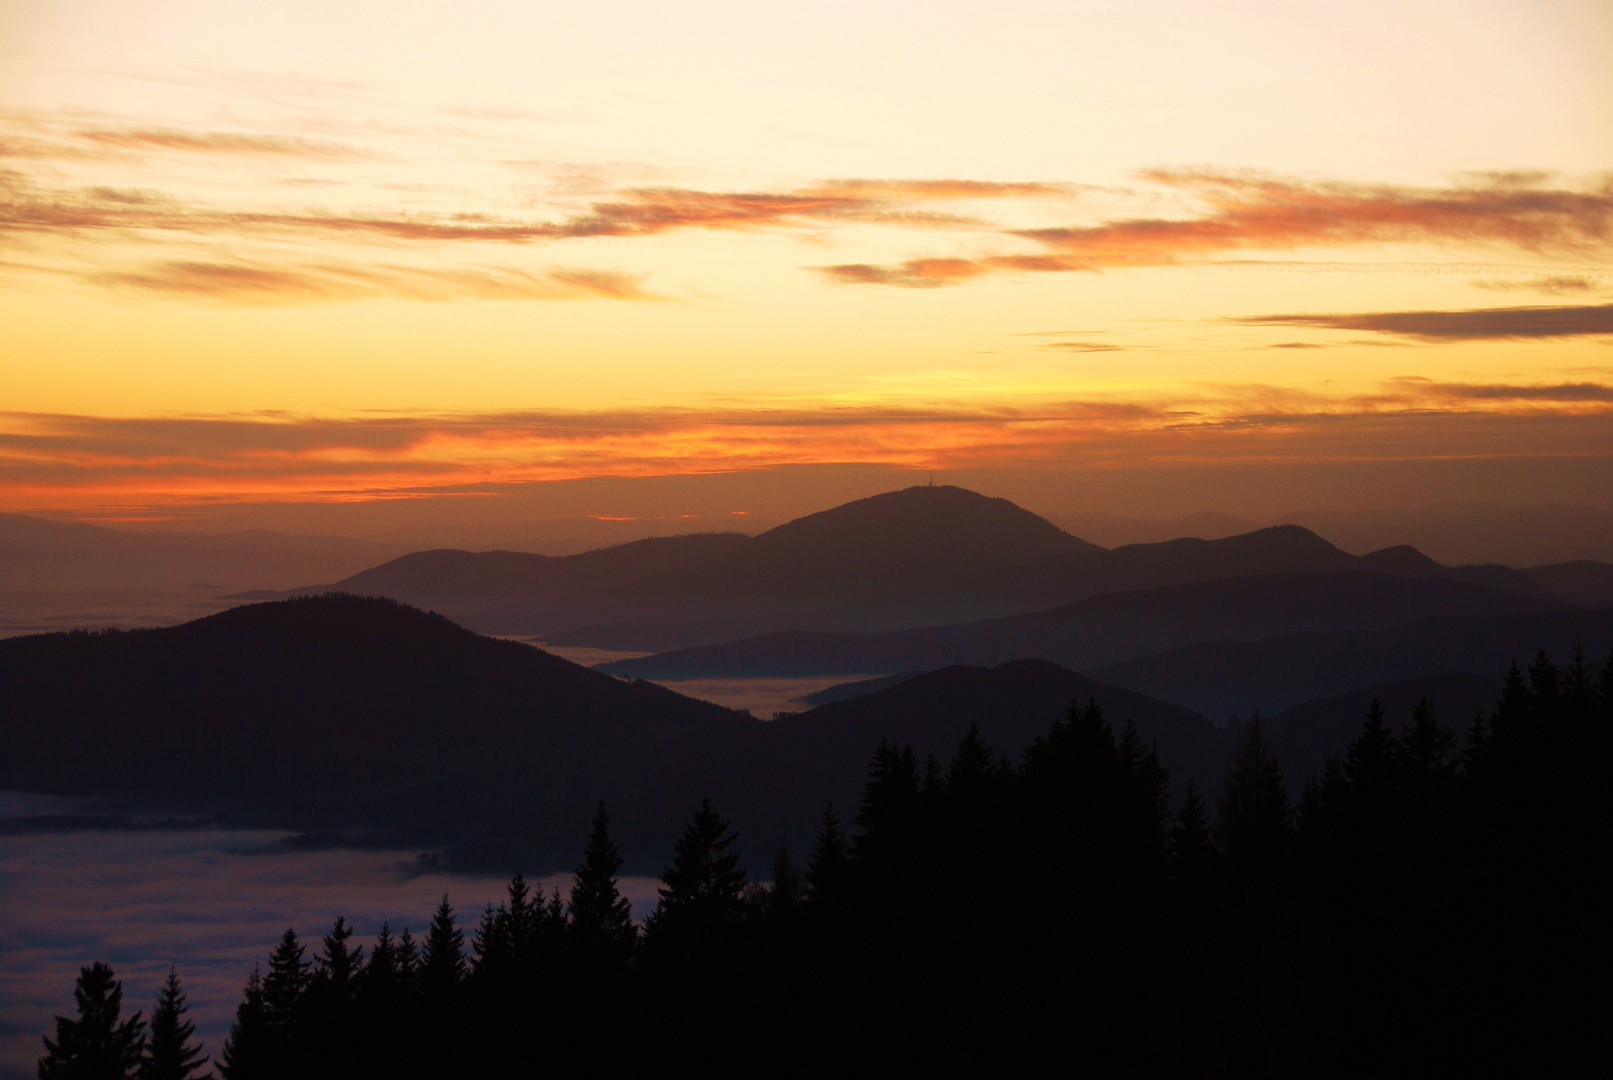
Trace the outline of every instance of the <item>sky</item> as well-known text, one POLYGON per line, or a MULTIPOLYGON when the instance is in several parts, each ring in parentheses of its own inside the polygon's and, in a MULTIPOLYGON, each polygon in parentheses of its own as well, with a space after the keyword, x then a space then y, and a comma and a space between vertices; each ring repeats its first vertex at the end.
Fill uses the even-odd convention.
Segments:
POLYGON ((761 499, 785 516, 931 472, 1047 510, 1262 513, 1475 499, 1613 505, 1613 8, 1604 2, 1025 3, 658 3, 0 0, 0 510, 119 523, 250 523, 353 532, 478 501, 532 510, 553 490, 572 514, 711 522, 761 499))

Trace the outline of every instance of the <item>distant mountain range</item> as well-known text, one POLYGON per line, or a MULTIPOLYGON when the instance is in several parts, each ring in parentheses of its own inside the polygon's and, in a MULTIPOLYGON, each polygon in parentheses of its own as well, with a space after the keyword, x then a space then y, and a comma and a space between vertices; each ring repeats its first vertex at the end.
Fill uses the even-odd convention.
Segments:
MULTIPOLYGON (((850 819, 873 746, 887 736, 945 760, 971 722, 999 753, 1015 755, 1073 702, 1098 701, 1118 729, 1130 722, 1161 751, 1178 787, 1191 778, 1213 794, 1239 731, 1217 728, 1195 712, 1037 660, 990 667, 954 666, 781 720, 764 722, 645 683, 615 680, 520 643, 483 638, 438 617, 383 600, 328 596, 241 607, 179 627, 125 632, 57 634, 0 640, 0 788, 113 800, 150 810, 206 813, 234 823, 305 830, 312 838, 447 848, 458 866, 544 871, 574 866, 595 800, 607 798, 632 871, 654 871, 699 798, 710 796, 739 826, 753 868, 781 841, 803 853, 822 805, 831 800, 850 819), (374 830, 355 841, 354 826, 374 830)), ((1358 725, 1359 700, 1313 705, 1296 737, 1283 716, 1273 722, 1279 748, 1302 745, 1308 756, 1341 750, 1358 725)), ((1493 686, 1469 680, 1452 721, 1493 686)))
POLYGON ((1300 573, 1228 578, 1096 596, 1043 612, 955 625, 881 633, 780 632, 721 645, 697 647, 602 664, 600 669, 619 676, 658 679, 729 677, 777 677, 928 670, 958 663, 993 665, 1017 658, 1038 657, 1078 670, 1100 667, 1202 641, 1253 640, 1299 630, 1379 629, 1434 616, 1469 616, 1571 610, 1563 601, 1487 588, 1469 581, 1358 572, 1324 574, 1300 573))
POLYGON ((786 630, 888 631, 1031 613, 1095 595, 1271 573, 1371 573, 1478 583, 1491 589, 1544 598, 1549 591, 1527 574, 1501 566, 1444 567, 1405 545, 1354 557, 1298 526, 1278 526, 1211 541, 1188 538, 1103 550, 1006 501, 945 486, 915 487, 864 499, 796 520, 753 537, 736 534, 702 534, 647 540, 572 556, 554 557, 513 552, 418 552, 302 594, 330 589, 390 597, 437 610, 483 632, 544 638, 552 645, 658 652, 786 630))
POLYGON ((397 545, 345 537, 296 535, 262 530, 251 530, 220 534, 114 529, 79 523, 64 523, 20 514, 0 514, 0 590, 89 590, 185 588, 197 585, 218 592, 247 588, 282 589, 307 582, 345 576, 399 554, 397 545))
POLYGON ((1173 517, 1132 517, 1100 512, 1049 513, 1048 520, 1103 547, 1158 542, 1180 537, 1219 539, 1273 525, 1296 524, 1312 531, 1348 552, 1363 553, 1406 543, 1446 564, 1500 563, 1519 568, 1590 559, 1613 563, 1613 510, 1559 505, 1505 506, 1478 504, 1440 504, 1413 508, 1348 511, 1301 510, 1264 521, 1209 511, 1173 517))
POLYGON ((1093 670, 1093 677, 1185 706, 1217 720, 1258 710, 1268 716, 1308 700, 1345 693, 1353 688, 1449 671, 1463 671, 1500 679, 1514 659, 1526 666, 1538 649, 1547 649, 1559 663, 1565 662, 1578 641, 1591 662, 1599 665, 1613 650, 1613 609, 1431 618, 1385 629, 1291 633, 1257 641, 1207 641, 1093 670))

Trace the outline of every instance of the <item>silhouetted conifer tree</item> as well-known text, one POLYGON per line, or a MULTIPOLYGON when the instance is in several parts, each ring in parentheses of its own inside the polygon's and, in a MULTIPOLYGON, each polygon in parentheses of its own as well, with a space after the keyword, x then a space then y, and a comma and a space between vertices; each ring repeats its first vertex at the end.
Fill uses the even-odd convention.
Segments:
POLYGON ((191 1044, 196 1030, 194 1023, 186 1019, 189 1007, 175 968, 171 966, 167 979, 159 994, 151 1015, 147 1047, 138 1074, 141 1080, 186 1080, 203 1067, 208 1059, 199 1044, 191 1044))
POLYGON ((690 943, 714 937, 739 920, 742 908, 741 898, 747 876, 738 866, 738 852, 730 850, 737 838, 709 801, 704 800, 675 846, 673 864, 663 869, 659 901, 646 923, 647 939, 669 939, 690 943))
POLYGON ((901 748, 883 739, 875 751, 855 822, 862 831, 851 844, 854 860, 861 864, 863 875, 871 884, 878 879, 888 883, 880 888, 895 888, 894 882, 904 876, 908 862, 914 854, 912 843, 919 810, 920 778, 918 762, 911 746, 901 748))
POLYGON ((1403 795, 1409 802, 1408 808, 1423 820, 1428 818, 1454 785, 1458 765, 1456 733, 1439 724, 1433 704, 1424 696, 1414 708, 1411 720, 1400 741, 1399 763, 1403 795))
POLYGON ((814 907, 831 904, 844 897, 850 885, 850 855, 847 843, 831 803, 825 808, 806 873, 807 896, 814 907))
POLYGON ((1168 828, 1171 817, 1169 803, 1169 772, 1160 761, 1157 746, 1143 744, 1134 724, 1128 722, 1116 747, 1116 753, 1123 780, 1121 818, 1130 828, 1131 834, 1121 839, 1133 854, 1129 860, 1145 873, 1159 865, 1168 854, 1168 828))
POLYGON ((1462 773, 1471 782, 1482 773, 1486 766, 1490 740, 1489 728, 1486 724, 1482 708, 1475 710, 1474 716, 1468 727, 1463 743, 1460 760, 1462 773))
POLYGON ((1562 693, 1562 678, 1561 673, 1545 650, 1539 650, 1535 660, 1529 667, 1529 696, 1538 716, 1547 717, 1554 715, 1561 701, 1562 693))
POLYGON ((382 922, 368 960, 357 977, 357 996, 373 1004, 378 1009, 397 1010, 402 1008, 406 1000, 399 945, 392 935, 388 922, 382 922))
POLYGON ((300 1006, 309 981, 311 967, 304 959, 304 948, 299 942, 293 928, 288 927, 269 959, 268 971, 263 981, 263 1002, 265 1023, 274 1056, 275 1072, 290 1066, 283 1056, 290 1051, 300 1006))
POLYGON ((420 965, 421 993, 429 1000, 439 1001, 454 998, 465 976, 464 937, 456 922, 454 911, 445 893, 430 924, 420 965))
POLYGON ((786 847, 780 847, 774 858, 772 870, 772 882, 767 895, 765 904, 769 917, 779 919, 793 918, 805 900, 804 882, 794 867, 786 847))
POLYGON ((1170 844, 1173 877, 1181 888, 1192 896, 1201 898, 1208 892, 1213 868, 1214 848, 1204 804, 1193 781, 1189 781, 1182 800, 1170 829, 1170 844))
POLYGON ((534 898, 522 872, 517 871, 507 889, 508 898, 505 907, 507 912, 506 927, 507 944, 512 961, 519 965, 530 965, 536 961, 540 947, 539 943, 544 931, 544 896, 541 889, 534 898))
POLYGON ((108 964, 98 961, 81 969, 74 991, 77 1019, 56 1016, 56 1040, 45 1038, 46 1053, 38 1062, 39 1080, 122 1080, 133 1075, 140 1064, 145 1044, 141 1014, 137 1012, 127 1021, 121 1020, 122 985, 108 964))
POLYGON ((569 925, 567 907, 557 883, 551 893, 547 904, 543 906, 541 925, 545 940, 552 945, 563 940, 569 925))
POLYGON ((487 977, 505 971, 513 960, 513 951, 510 945, 510 920, 507 908, 503 904, 496 908, 489 902, 477 927, 473 932, 471 946, 472 960, 471 965, 473 973, 478 976, 487 977))
POLYGON ((624 961, 630 952, 636 937, 630 903, 619 891, 617 877, 623 863, 620 851, 609 835, 609 816, 602 800, 598 806, 583 859, 574 876, 569 905, 571 937, 583 955, 597 963, 615 964, 624 961))
POLYGON ((1599 696, 1602 709, 1601 722, 1605 727, 1613 723, 1613 652, 1609 656, 1602 668, 1599 680, 1599 696))
POLYGON ((242 1002, 238 1004, 234 1021, 225 1040, 219 1064, 220 1076, 225 1080, 270 1080, 274 1077, 275 1057, 272 1034, 269 1026, 260 972, 255 967, 246 984, 242 1002))
POLYGON ((1589 719, 1597 704, 1597 686, 1584 651, 1582 641, 1576 640, 1569 666, 1563 673, 1561 689, 1566 715, 1575 722, 1589 719))
POLYGON ((993 752, 981 737, 977 723, 971 723, 955 753, 945 776, 947 793, 954 798, 969 799, 979 797, 994 787, 1002 775, 993 752))
POLYGON ((323 948, 315 962, 315 975, 326 982, 339 994, 343 996, 350 994, 353 982, 363 967, 363 947, 348 948, 353 931, 342 916, 338 915, 329 934, 324 937, 322 943, 323 948))
POLYGON ((406 926, 399 937, 397 965, 400 983, 405 994, 411 998, 418 995, 420 988, 420 974, 421 964, 418 948, 411 935, 410 929, 406 926))
POLYGON ((1285 870, 1292 838, 1292 810, 1278 760, 1272 753, 1259 718, 1253 719, 1226 778, 1218 805, 1217 839, 1230 871, 1248 883, 1273 881, 1285 870))

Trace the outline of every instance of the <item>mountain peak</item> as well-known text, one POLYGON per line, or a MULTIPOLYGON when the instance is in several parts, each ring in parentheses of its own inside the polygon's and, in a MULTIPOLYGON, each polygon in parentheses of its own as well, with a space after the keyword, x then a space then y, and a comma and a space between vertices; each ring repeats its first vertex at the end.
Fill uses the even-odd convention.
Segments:
POLYGON ((908 563, 915 559, 950 557, 963 565, 986 563, 1001 565, 1088 550, 1100 550, 1005 498, 991 497, 954 485, 917 485, 847 503, 786 523, 756 537, 759 545, 768 550, 793 550, 807 556, 812 548, 835 560, 851 556, 881 559, 892 556, 908 563))

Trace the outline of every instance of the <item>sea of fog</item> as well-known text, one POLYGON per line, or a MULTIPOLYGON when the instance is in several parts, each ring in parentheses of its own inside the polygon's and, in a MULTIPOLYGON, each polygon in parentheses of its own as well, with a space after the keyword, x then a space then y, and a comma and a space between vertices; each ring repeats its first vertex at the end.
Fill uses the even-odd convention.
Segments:
MULTIPOLYGON (((344 915, 366 939, 388 920, 395 933, 408 926, 418 939, 443 893, 448 893, 468 933, 486 904, 501 899, 507 882, 499 878, 418 872, 415 851, 287 851, 276 844, 286 833, 200 830, 39 833, 0 836, 0 1080, 33 1077, 45 1033, 54 1031, 53 1014, 72 1014, 72 987, 80 967, 99 959, 110 963, 125 985, 125 1009, 148 1011, 170 963, 176 965, 190 997, 193 1016, 208 1053, 217 1057, 246 978, 288 926, 293 926, 313 951, 336 915, 344 915)), ((0 820, 71 810, 65 800, 0 792, 0 820)), ((627 877, 621 884, 640 920, 654 904, 656 879, 627 877)), ((542 879, 544 889, 570 889, 567 875, 542 879)))

